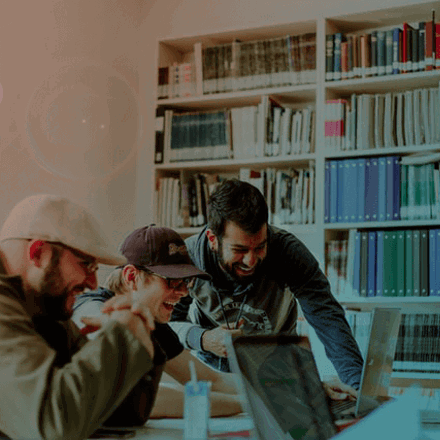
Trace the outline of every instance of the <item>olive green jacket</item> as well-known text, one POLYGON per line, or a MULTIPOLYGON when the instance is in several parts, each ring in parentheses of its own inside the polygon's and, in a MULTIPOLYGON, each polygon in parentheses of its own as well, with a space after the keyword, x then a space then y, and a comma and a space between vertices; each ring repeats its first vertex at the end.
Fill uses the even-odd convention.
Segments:
POLYGON ((154 365, 149 353, 131 333, 119 323, 110 321, 96 339, 89 341, 82 335, 72 321, 54 321, 47 317, 31 316, 20 277, 6 276, 0 260, 0 438, 6 437, 19 440, 49 439, 54 440, 72 440, 88 438, 100 425, 137 425, 145 423, 151 410, 162 371, 164 365, 154 365))

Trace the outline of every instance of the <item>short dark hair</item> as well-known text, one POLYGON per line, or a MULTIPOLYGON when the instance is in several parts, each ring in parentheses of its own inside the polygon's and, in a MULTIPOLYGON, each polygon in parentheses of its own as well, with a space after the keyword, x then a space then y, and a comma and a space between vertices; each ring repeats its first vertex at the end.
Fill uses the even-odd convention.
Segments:
POLYGON ((268 221, 268 209, 267 204, 261 192, 255 186, 237 179, 228 179, 220 184, 212 194, 208 201, 208 226, 216 237, 222 238, 225 230, 226 221, 230 221, 234 223, 246 232, 250 234, 257 234, 268 221))

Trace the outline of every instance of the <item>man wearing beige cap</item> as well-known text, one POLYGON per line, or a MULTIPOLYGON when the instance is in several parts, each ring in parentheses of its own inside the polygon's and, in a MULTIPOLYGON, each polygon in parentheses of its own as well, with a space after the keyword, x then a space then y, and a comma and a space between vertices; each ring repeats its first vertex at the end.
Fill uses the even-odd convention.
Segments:
MULTIPOLYGON (((94 321, 91 317, 103 317, 103 311, 115 308, 128 297, 135 296, 138 302, 150 304, 156 322, 155 329, 152 334, 160 343, 162 351, 164 372, 171 375, 160 384, 156 399, 149 399, 155 402, 150 417, 182 417, 184 400, 183 385, 191 378, 189 364, 192 360, 198 379, 212 382, 211 416, 223 416, 236 414, 242 411, 240 400, 236 390, 234 378, 229 374, 219 372, 205 365, 181 345, 177 336, 168 325, 175 304, 188 294, 188 286, 195 282, 195 277, 210 279, 209 275, 195 267, 190 260, 185 244, 180 235, 171 228, 150 225, 134 230, 124 241, 120 250, 127 260, 127 264, 114 269, 107 279, 105 288, 101 287, 95 291, 87 292, 76 298, 72 319, 91 338, 95 338, 98 333, 91 325, 94 321), (84 322, 88 323, 90 327, 84 327, 84 322)), ((133 409, 131 417, 136 417, 137 409, 133 409)))
POLYGON ((150 334, 154 328, 154 318, 148 307, 140 303, 134 308, 109 312, 98 337, 91 341, 81 334, 76 326, 70 319, 75 296, 87 289, 97 288, 96 270, 98 263, 113 265, 125 264, 126 260, 111 247, 95 218, 84 208, 65 198, 44 194, 40 194, 24 199, 13 208, 0 231, 0 436, 23 440, 28 439, 74 440, 86 438, 104 423, 124 424, 122 420, 114 420, 116 408, 126 408, 126 414, 134 407, 139 408, 152 406, 139 383, 155 370, 156 343, 150 334))

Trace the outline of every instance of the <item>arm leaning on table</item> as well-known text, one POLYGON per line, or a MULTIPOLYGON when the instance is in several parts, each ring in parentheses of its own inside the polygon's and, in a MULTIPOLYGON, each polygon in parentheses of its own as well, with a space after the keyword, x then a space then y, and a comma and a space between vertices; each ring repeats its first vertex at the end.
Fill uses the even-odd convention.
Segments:
POLYGON ((241 400, 237 392, 233 374, 223 373, 218 372, 210 368, 194 357, 188 350, 184 350, 181 354, 166 363, 165 372, 179 383, 161 382, 156 401, 150 417, 154 418, 177 417, 183 417, 184 407, 184 384, 191 379, 189 367, 189 363, 192 359, 195 365, 198 380, 208 381, 212 381, 211 396, 211 416, 214 417, 234 415, 242 412, 241 400))

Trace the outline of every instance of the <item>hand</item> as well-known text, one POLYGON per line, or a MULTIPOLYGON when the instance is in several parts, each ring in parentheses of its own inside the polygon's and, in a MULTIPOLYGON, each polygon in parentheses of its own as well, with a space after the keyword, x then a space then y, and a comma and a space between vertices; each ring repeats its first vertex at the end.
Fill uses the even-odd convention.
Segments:
POLYGON ((323 386, 326 393, 330 399, 335 400, 356 400, 358 394, 356 390, 350 386, 345 384, 341 382, 332 381, 330 382, 323 382, 323 386))
POLYGON ((238 323, 235 330, 235 326, 231 329, 225 324, 211 330, 205 331, 202 336, 202 348, 206 351, 212 352, 218 356, 223 357, 227 357, 227 352, 226 347, 224 342, 227 335, 237 336, 242 334, 242 330, 239 329, 243 325, 244 321, 242 318, 238 323))
POLYGON ((146 348, 152 358, 154 355, 154 350, 150 334, 155 327, 153 316, 147 307, 140 305, 135 311, 131 311, 126 308, 115 310, 99 317, 85 317, 80 320, 87 326, 80 331, 86 335, 88 332, 98 330, 110 320, 114 320, 125 326, 142 345, 146 348))
POLYGON ((116 295, 104 303, 104 304, 101 310, 102 313, 109 313, 115 310, 130 309, 135 313, 139 305, 148 307, 155 317, 160 306, 163 295, 163 289, 161 283, 148 283, 148 286, 143 286, 139 289, 135 289, 123 294, 116 295))

